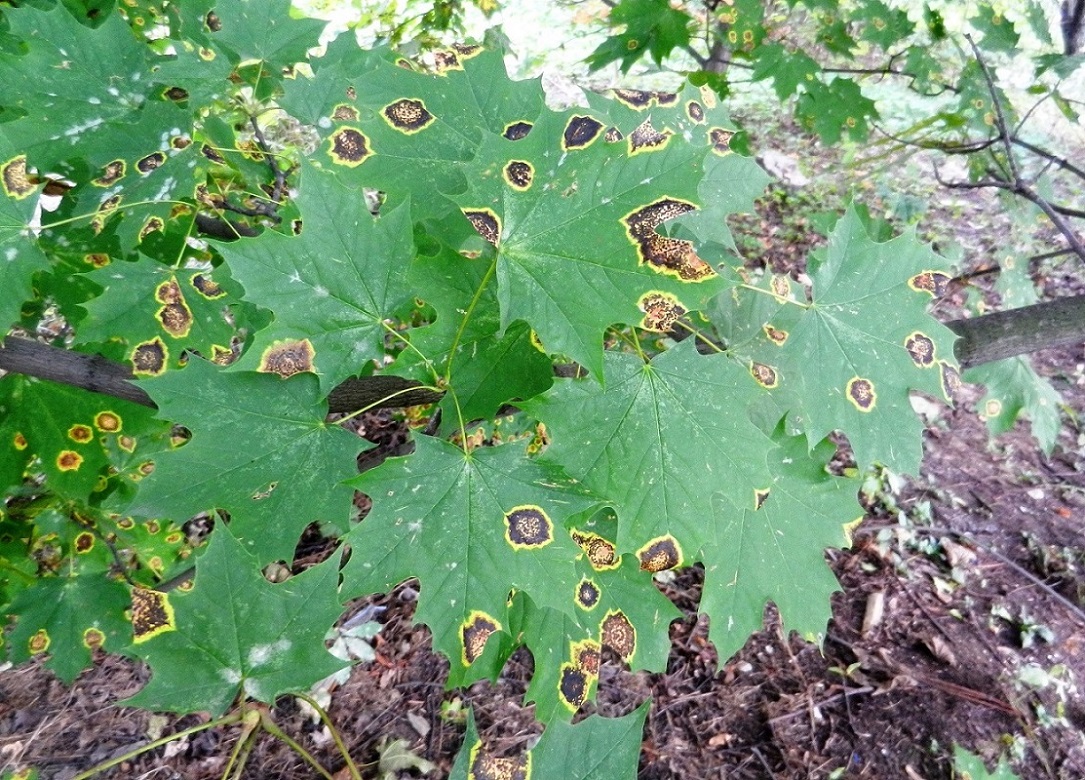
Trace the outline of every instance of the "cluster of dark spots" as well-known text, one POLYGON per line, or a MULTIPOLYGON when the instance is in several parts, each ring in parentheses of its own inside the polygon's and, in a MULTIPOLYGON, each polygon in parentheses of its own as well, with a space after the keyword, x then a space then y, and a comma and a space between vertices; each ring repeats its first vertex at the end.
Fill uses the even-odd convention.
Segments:
POLYGON ((341 121, 354 122, 358 121, 360 115, 357 109, 353 105, 345 104, 337 104, 334 108, 330 118, 336 121, 341 121))
POLYGON ((553 540, 553 525, 551 519, 539 506, 525 505, 515 507, 505 515, 506 529, 506 539, 513 548, 539 549, 547 545, 553 540))
POLYGON ((166 160, 165 154, 161 152, 154 152, 147 155, 136 162, 136 168, 140 173, 145 175, 161 166, 166 160))
POLYGON ((963 383, 957 368, 946 361, 940 361, 939 364, 941 375, 941 382, 944 396, 948 401, 952 402, 956 394, 961 388, 963 383))
POLYGON ((691 241, 659 235, 655 229, 664 222, 695 210, 696 206, 691 203, 672 198, 665 197, 629 213, 623 219, 627 233, 638 249, 639 263, 651 265, 654 270, 678 277, 681 281, 696 282, 715 276, 715 270, 697 255, 691 241))
POLYGON ((581 609, 590 610, 599 604, 601 593, 597 584, 591 580, 585 578, 580 581, 576 587, 575 600, 577 604, 581 609))
POLYGON ((585 533, 573 530, 571 534, 574 541, 585 553, 591 566, 597 570, 614 569, 620 564, 620 560, 616 554, 616 549, 613 543, 600 536, 589 532, 585 533))
POLYGON ((642 296, 637 305, 645 315, 640 325, 645 329, 657 332, 668 333, 688 310, 674 295, 660 291, 651 291, 642 296))
POLYGON ((137 344, 133 350, 130 359, 133 365, 133 372, 138 375, 155 376, 159 375, 165 371, 168 354, 168 350, 160 338, 156 338, 137 344))
POLYGON ((138 644, 158 635, 175 629, 174 614, 167 594, 144 587, 134 587, 131 594, 131 620, 133 628, 133 641, 138 644))
POLYGON ((91 182, 98 187, 108 187, 124 177, 126 170, 126 164, 124 160, 118 159, 110 162, 104 166, 102 175, 91 182))
POLYGON ((603 124, 593 117, 584 115, 574 115, 569 120, 563 132, 562 148, 566 150, 584 149, 597 139, 603 129, 603 124))
POLYGON ((789 335, 787 331, 780 330, 771 325, 766 323, 763 327, 763 330, 769 340, 774 344, 781 347, 786 341, 789 335))
POLYGON ((876 392, 873 384, 870 380, 859 377, 854 377, 847 383, 846 390, 847 397, 856 408, 863 412, 869 412, 875 407, 877 398, 876 392))
POLYGON ((905 342, 905 347, 911 359, 916 366, 921 368, 932 366, 935 362, 936 349, 933 340, 921 332, 914 332, 908 336, 905 342))
POLYGON ((72 450, 62 450, 58 455, 56 459, 56 466, 61 471, 75 471, 79 469, 83 461, 83 456, 72 450))
POLYGON ((530 188, 533 181, 534 173, 534 168, 529 162, 517 160, 512 160, 503 168, 503 175, 507 183, 516 190, 525 191, 530 188))
POLYGON ((74 539, 73 546, 77 554, 87 554, 94 546, 95 538, 92 533, 84 531, 78 534, 74 539))
POLYGON ((501 630, 501 624, 493 618, 480 611, 473 611, 461 628, 461 636, 463 648, 463 661, 465 666, 469 666, 482 655, 489 637, 494 633, 501 630))
POLYGON ((505 126, 502 134, 507 140, 516 141, 525 138, 531 131, 533 124, 526 121, 516 121, 505 126))
POLYGON ((119 415, 111 411, 102 411, 97 414, 94 419, 94 425, 101 431, 105 433, 118 433, 122 428, 122 420, 119 415))
POLYGON ((192 312, 184 302, 178 303, 169 303, 162 306, 158 311, 156 316, 164 330, 171 336, 175 338, 184 338, 189 334, 193 320, 192 312))
POLYGON ((651 540, 636 552, 642 570, 655 573, 675 568, 682 564, 683 556, 681 548, 677 540, 669 534, 651 540))
POLYGON ((772 389, 778 386, 779 382, 779 377, 777 371, 773 367, 757 362, 751 362, 750 367, 750 372, 756 382, 767 389, 772 389))
POLYGON ((301 340, 287 340, 275 342, 263 352, 257 370, 266 373, 274 373, 285 379, 298 373, 314 371, 315 350, 311 342, 307 339, 301 340))
POLYGON ((225 296, 226 292, 215 282, 208 276, 202 273, 197 273, 191 277, 190 284, 204 297, 210 299, 216 299, 225 296))
POLYGON ((480 742, 472 748, 470 767, 468 771, 468 780, 529 780, 531 773, 530 754, 525 754, 518 757, 494 757, 481 750, 482 743, 480 742))
POLYGON ((464 209, 463 212, 480 236, 493 246, 497 247, 501 234, 501 222, 495 213, 488 209, 464 209))
POLYGON ((645 109, 651 105, 653 96, 651 92, 631 89, 615 89, 613 92, 614 96, 618 101, 635 109, 640 110, 645 109))
POLYGON ((722 156, 731 153, 730 142, 734 135, 733 131, 728 130, 721 128, 711 128, 708 132, 709 141, 712 149, 716 153, 722 156))
POLYGON ((404 98, 390 104, 383 109, 382 114, 391 126, 400 131, 408 134, 412 134, 420 131, 432 123, 435 118, 426 108, 422 100, 404 98))
POLYGON ((624 136, 620 130, 616 127, 612 126, 607 129, 604 135, 604 141, 609 144, 616 143, 623 140, 624 136))
POLYGON ((149 216, 140 229, 138 236, 141 241, 152 233, 164 230, 165 226, 165 222, 161 217, 155 216, 149 216))
POLYGON ((939 271, 928 270, 920 273, 912 277, 908 280, 908 284, 913 290, 926 292, 935 297, 940 297, 944 295, 951 280, 949 275, 939 271))
POLYGON ((347 126, 337 129, 329 138, 329 154, 335 163, 349 167, 356 167, 361 164, 373 153, 370 146, 369 139, 358 129, 347 126))
POLYGON ((70 427, 67 433, 68 437, 73 441, 82 444, 89 442, 93 437, 93 431, 90 426, 83 424, 75 424, 70 427))
POLYGON ((444 73, 451 70, 464 70, 456 51, 449 50, 440 50, 433 53, 435 68, 438 73, 444 73))
POLYGON ((651 120, 649 117, 629 135, 629 150, 630 156, 645 151, 656 151, 664 148, 673 134, 670 130, 658 131, 654 128, 651 120))
POLYGON ((13 199, 20 200, 26 197, 34 191, 35 186, 31 181, 27 171, 27 159, 25 155, 19 155, 4 163, 0 168, 0 181, 6 194, 13 199))
POLYGON ((626 662, 630 661, 636 650, 636 630, 627 617, 619 609, 607 613, 600 625, 600 634, 602 645, 609 648, 615 652, 626 662))
POLYGON ((559 696, 563 704, 572 712, 577 711, 583 704, 586 699, 590 683, 590 679, 586 671, 570 663, 566 663, 561 665, 559 683, 559 696))
POLYGON ((225 165, 226 161, 218 151, 212 147, 204 143, 201 148, 201 152, 206 158, 215 163, 221 165, 225 165))

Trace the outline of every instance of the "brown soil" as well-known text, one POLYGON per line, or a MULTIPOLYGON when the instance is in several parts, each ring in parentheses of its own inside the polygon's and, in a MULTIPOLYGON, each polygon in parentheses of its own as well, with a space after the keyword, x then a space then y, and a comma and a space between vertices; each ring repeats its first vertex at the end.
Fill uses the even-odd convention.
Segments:
MULTIPOLYGON (((609 716, 626 714, 650 696, 653 705, 645 731, 639 776, 643 780, 678 778, 952 778, 952 746, 960 745, 987 758, 1009 756, 1020 778, 1083 779, 1085 770, 1085 643, 1085 438, 1070 418, 1051 457, 1038 452, 1024 425, 992 442, 975 413, 976 390, 966 388, 956 410, 945 409, 929 428, 921 477, 868 496, 868 512, 851 549, 827 554, 841 582, 823 648, 781 634, 773 610, 738 655, 720 663, 707 639, 707 621, 696 616, 702 572, 692 567, 663 588, 687 616, 671 627, 673 647, 665 674, 631 673, 612 660, 602 668, 599 700, 591 709, 609 716), (863 620, 880 602, 884 607, 880 620, 863 620)), ((437 765, 432 777, 446 777, 464 735, 463 719, 442 716, 442 705, 458 702, 472 706, 481 735, 492 750, 507 756, 527 748, 539 729, 522 701, 533 663, 525 650, 514 655, 497 684, 479 683, 464 691, 445 691, 446 662, 431 653, 427 629, 411 625, 417 590, 407 583, 370 602, 385 606, 375 661, 359 665, 331 699, 330 716, 356 761, 371 764, 363 775, 376 778, 383 747, 394 739, 405 739, 411 751, 437 765)), ((116 705, 148 679, 146 670, 132 661, 103 656, 69 688, 36 663, 0 673, 0 772, 34 765, 44 778, 64 778, 165 735, 202 722, 201 716, 164 717, 116 705)), ((221 777, 240 730, 224 726, 177 741, 105 773, 104 777, 201 780, 221 777)), ((283 697, 271 713, 278 724, 335 772, 343 767, 326 730, 305 716, 294 698, 283 697)), ((307 780, 316 774, 279 741, 263 736, 241 776, 255 780, 307 780)), ((1081 348, 1037 355, 1036 365, 1053 380, 1071 410, 1085 411, 1085 353, 1081 348)), ((1049 279, 1057 294, 1077 285, 1073 277, 1049 279)), ((416 769, 382 777, 420 777, 416 769)))

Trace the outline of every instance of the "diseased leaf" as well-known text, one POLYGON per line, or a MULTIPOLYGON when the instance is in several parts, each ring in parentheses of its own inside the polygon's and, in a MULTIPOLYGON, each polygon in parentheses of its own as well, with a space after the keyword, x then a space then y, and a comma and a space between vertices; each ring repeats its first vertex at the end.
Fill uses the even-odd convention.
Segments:
POLYGON ((479 737, 473 714, 469 713, 465 739, 450 774, 450 780, 483 780, 487 778, 560 777, 569 780, 633 780, 636 775, 643 729, 650 702, 646 702, 627 715, 616 718, 592 716, 574 725, 559 721, 550 724, 534 748, 519 756, 499 757, 488 751, 479 737))
POLYGON ((128 626, 122 615, 128 603, 127 588, 122 582, 105 577, 104 571, 71 577, 52 577, 38 579, 34 586, 22 592, 7 609, 20 616, 9 638, 12 662, 20 664, 41 653, 49 653, 45 665, 69 685, 90 662, 92 648, 108 645, 109 649, 115 649, 124 642, 128 626))
MULTIPOLYGON (((602 332, 615 323, 638 324, 665 331, 682 315, 700 307, 722 284, 713 265, 698 254, 692 242, 666 234, 668 221, 701 209, 699 182, 716 157, 733 155, 728 145, 732 133, 727 115, 709 107, 700 91, 689 88, 678 96, 627 91, 615 93, 621 104, 604 113, 596 109, 544 114, 526 138, 514 141, 499 138, 485 138, 468 193, 456 199, 466 217, 497 254, 496 278, 502 327, 522 318, 536 331, 546 351, 568 355, 598 376, 602 370, 602 332), (649 309, 665 310, 661 319, 648 315, 649 309)), ((736 164, 754 167, 753 161, 735 157, 736 164)))
POLYGON ((689 564, 712 533, 705 519, 713 514, 713 495, 720 491, 738 506, 753 506, 757 492, 771 483, 765 457, 776 445, 747 418, 746 406, 760 391, 751 374, 725 355, 700 356, 690 338, 646 364, 634 355, 606 352, 602 386, 590 380, 559 380, 548 394, 525 405, 545 423, 552 441, 542 458, 562 467, 616 509, 618 520, 615 542, 619 553, 638 551, 661 538, 670 537, 678 546, 676 563, 689 564))
POLYGON ((9 326, 19 320, 22 305, 33 296, 31 281, 35 273, 49 267, 49 262, 31 235, 29 227, 34 215, 38 197, 39 186, 31 181, 27 159, 6 136, 6 125, 0 124, 0 330, 5 332, 9 326))
POLYGON ((230 280, 226 268, 214 270, 182 269, 165 265, 142 255, 137 262, 109 262, 105 267, 87 274, 87 278, 102 288, 102 294, 82 305, 88 314, 78 328, 78 343, 103 342, 123 337, 127 361, 138 377, 155 376, 183 365, 186 349, 221 364, 232 360, 232 340, 238 335, 227 319, 226 308, 240 298, 238 286, 230 280))
POLYGON ((968 368, 963 374, 963 381, 985 385, 986 395, 977 403, 980 414, 992 436, 1011 430, 1018 418, 1024 416, 1029 419, 1033 435, 1043 450, 1050 454, 1057 440, 1061 425, 1060 408, 1063 402, 1059 394, 1045 378, 1037 374, 1027 357, 1020 356, 968 368))
POLYGON ((772 479, 751 504, 736 506, 721 494, 714 498, 715 511, 707 524, 714 539, 704 547, 705 585, 700 607, 710 618, 709 635, 722 660, 733 656, 762 625, 766 603, 773 602, 779 610, 785 632, 795 630, 808 639, 823 637, 831 615, 830 596, 841 588, 823 556, 825 549, 851 545, 847 529, 861 520, 864 512, 857 501, 858 480, 835 477, 825 468, 836 447, 824 441, 810 453, 802 436, 782 438, 781 445, 769 455, 772 479))
POLYGON ((405 277, 414 252, 409 204, 371 216, 362 193, 348 189, 326 172, 306 166, 296 202, 301 211, 300 235, 288 236, 267 229, 259 237, 218 245, 235 278, 245 287, 245 300, 275 312, 273 324, 262 330, 237 366, 287 376, 306 371, 316 372, 325 393, 383 356, 390 327, 386 323, 395 310, 411 298, 405 277))
POLYGON ((325 422, 327 407, 318 390, 315 377, 303 375, 284 381, 277 376, 225 372, 194 357, 182 371, 173 371, 142 384, 158 406, 160 416, 187 427, 193 438, 179 450, 161 453, 127 512, 143 516, 172 518, 180 523, 203 511, 219 508, 229 513, 231 531, 260 562, 292 560, 296 540, 306 526, 315 521, 345 532, 352 507, 352 490, 339 482, 355 473, 360 441, 347 431, 325 422))
POLYGON ((828 250, 811 261, 812 299, 808 304, 802 291, 783 277, 774 277, 761 293, 774 303, 755 305, 744 299, 754 292, 737 290, 738 304, 722 295, 710 314, 728 338, 731 350, 751 361, 778 409, 791 410, 789 421, 804 430, 812 447, 835 429, 846 433, 861 469, 877 461, 899 472, 917 474, 922 454, 922 423, 912 410, 908 395, 914 390, 947 397, 959 380, 952 350, 954 334, 927 314, 926 306, 950 278, 942 269, 944 261, 909 233, 880 245, 870 240, 855 209, 849 209, 831 234, 828 250))
MULTIPOLYGON (((571 598, 580 576, 573 560, 580 551, 564 525, 593 507, 596 501, 554 467, 537 463, 525 457, 525 443, 483 448, 467 453, 441 440, 419 435, 414 455, 390 459, 350 481, 350 485, 373 498, 373 510, 344 540, 353 550, 343 574, 347 594, 384 592, 405 579, 418 576, 422 587, 415 619, 431 627, 435 645, 450 661, 449 685, 459 685, 480 670, 470 668, 482 656, 492 634, 507 630, 510 591, 521 590, 539 605, 572 614, 576 609, 571 598)), ((481 673, 485 676, 497 672, 483 661, 481 673)))
POLYGON ((284 68, 304 60, 308 49, 316 46, 325 23, 319 20, 293 17, 289 0, 261 0, 257 2, 242 0, 219 0, 214 3, 210 40, 235 58, 242 61, 253 59, 261 60, 274 68, 284 68))
POLYGON ((151 682, 124 703, 149 709, 182 712, 208 711, 220 716, 239 695, 271 704, 282 693, 304 689, 344 667, 344 663, 330 654, 324 646, 324 634, 342 611, 337 590, 339 559, 337 555, 275 586, 260 575, 261 561, 247 553, 228 527, 216 527, 207 550, 197 561, 194 586, 189 593, 175 592, 133 597, 134 642, 127 652, 145 661, 152 669, 151 682))

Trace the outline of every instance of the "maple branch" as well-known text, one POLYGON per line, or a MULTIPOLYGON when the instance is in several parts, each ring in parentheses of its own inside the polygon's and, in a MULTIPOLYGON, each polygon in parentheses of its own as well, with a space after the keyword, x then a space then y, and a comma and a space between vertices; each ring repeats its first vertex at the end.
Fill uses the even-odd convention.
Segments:
MULTIPOLYGON (((1057 299, 1022 308, 944 323, 959 336, 955 347, 956 356, 962 369, 1043 349, 1078 344, 1085 340, 1085 295, 1057 299)), ((96 354, 87 354, 56 347, 19 336, 7 336, 0 344, 0 370, 57 382, 154 408, 154 402, 135 380, 130 367, 96 354)), ((396 408, 437 403, 444 394, 427 389, 419 382, 391 375, 350 378, 333 389, 328 397, 329 413, 349 413, 362 408, 396 408)), ((569 367, 557 366, 555 375, 570 375, 569 367)))
MULTIPOLYGON (((0 370, 17 373, 70 385, 153 408, 156 404, 136 382, 130 367, 99 355, 81 353, 16 336, 7 336, 0 345, 0 370)), ((330 413, 350 412, 362 408, 393 408, 434 403, 442 398, 441 394, 421 389, 422 383, 388 375, 349 379, 332 390, 328 399, 330 413), (404 392, 415 387, 420 389, 404 392)))

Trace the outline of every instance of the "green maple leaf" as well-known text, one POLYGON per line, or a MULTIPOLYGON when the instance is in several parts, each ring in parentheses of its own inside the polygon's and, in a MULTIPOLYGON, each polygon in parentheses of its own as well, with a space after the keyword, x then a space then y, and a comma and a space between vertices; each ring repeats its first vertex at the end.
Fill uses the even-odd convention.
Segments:
POLYGON ((838 142, 845 132, 851 140, 860 141, 865 139, 869 133, 869 120, 879 117, 874 101, 863 95, 859 86, 853 80, 836 77, 827 84, 817 80, 807 82, 796 106, 796 114, 803 124, 816 132, 823 142, 833 144, 838 142))
POLYGON ((998 435, 1011 429, 1018 418, 1024 415, 1028 417, 1033 435, 1044 451, 1050 453, 1056 443, 1061 426, 1060 408, 1063 404, 1062 398, 1047 380, 1037 373, 1027 358, 1021 356, 969 368, 962 374, 965 382, 983 384, 987 392, 977 405, 991 435, 998 435))
POLYGON ((301 192, 296 201, 302 213, 302 233, 291 237, 267 229, 260 237, 220 245, 219 250, 244 288, 246 300, 271 310, 276 320, 261 331, 238 366, 287 375, 314 369, 325 392, 366 368, 366 364, 385 355, 384 342, 391 328, 384 322, 411 297, 405 274, 415 252, 409 204, 383 211, 378 218, 368 212, 362 193, 345 188, 336 177, 307 166, 304 171, 301 192), (291 349, 306 357, 284 364, 280 356, 291 349))
POLYGON ((225 526, 214 530, 208 549, 197 561, 194 588, 188 593, 169 593, 133 603, 134 642, 127 652, 145 661, 152 668, 152 680, 125 704, 147 709, 180 712, 210 711, 215 717, 231 706, 238 694, 270 704, 281 694, 306 688, 343 668, 344 664, 325 649, 324 634, 342 612, 337 590, 339 559, 338 555, 279 584, 270 584, 261 574, 261 561, 251 556, 225 526), (155 608, 143 611, 148 600, 155 608))
POLYGON ((462 166, 475 155, 481 126, 498 135, 513 127, 531 127, 543 106, 543 92, 538 82, 513 82, 507 76, 501 50, 471 46, 440 52, 438 74, 414 71, 407 60, 382 51, 362 52, 346 35, 332 44, 325 57, 314 60, 315 77, 288 83, 282 105, 300 119, 314 125, 323 140, 317 159, 344 178, 385 192, 392 204, 410 196, 416 218, 444 214, 453 206, 440 194, 462 192, 467 183, 462 166))
POLYGON ((129 603, 127 586, 121 581, 105 577, 104 571, 73 576, 40 578, 29 588, 21 592, 5 610, 19 617, 9 637, 11 660, 19 665, 42 652, 50 655, 45 663, 65 684, 71 684, 79 673, 91 664, 91 648, 104 646, 114 650, 125 641, 129 627, 123 614, 129 603))
POLYGON ((559 721, 549 724, 535 747, 520 756, 499 758, 488 751, 479 736, 472 712, 468 718, 465 739, 450 774, 450 780, 481 780, 499 777, 536 777, 543 778, 560 777, 569 780, 632 780, 636 775, 643 730, 650 703, 645 702, 630 714, 616 718, 592 716, 574 725, 559 721))
POLYGON ((552 362, 532 341, 530 329, 523 323, 515 323, 502 333, 495 287, 486 281, 493 269, 492 262, 472 260, 443 247, 437 255, 417 258, 409 273, 413 289, 425 290, 426 302, 436 311, 436 321, 426 327, 410 330, 404 337, 408 344, 391 369, 430 384, 436 377, 447 376, 449 391, 441 401, 444 427, 449 428, 476 419, 492 417, 503 404, 514 399, 530 398, 546 390, 552 382, 552 362))
POLYGON ((800 436, 786 439, 769 455, 773 479, 759 495, 754 505, 736 506, 721 495, 714 500, 715 513, 708 524, 715 539, 704 547, 705 584, 700 609, 711 617, 709 635, 722 660, 730 657, 742 647, 750 635, 762 627, 765 604, 772 602, 778 607, 785 631, 794 630, 809 638, 823 635, 831 615, 829 597, 840 588, 823 555, 826 548, 851 545, 846 529, 862 519, 863 511, 857 502, 858 480, 833 477, 825 467, 836 448, 826 440, 808 454, 805 440, 800 436))
POLYGON ((753 75, 754 79, 772 78, 773 88, 778 97, 782 101, 795 94, 800 86, 808 83, 821 69, 817 62, 801 51, 792 52, 780 44, 771 43, 760 46, 754 53, 755 57, 753 75))
POLYGON ((153 376, 180 366, 185 349, 219 361, 231 358, 231 341, 237 333, 226 318, 226 307, 240 298, 238 286, 230 280, 225 268, 214 270, 178 269, 143 256, 136 262, 115 261, 86 276, 103 289, 101 295, 83 304, 88 316, 80 322, 77 332, 79 343, 116 340, 124 340, 127 362, 133 365, 137 376, 153 376))
POLYGON ((499 137, 486 138, 469 172, 469 193, 454 198, 481 236, 497 250, 496 279, 503 328, 518 319, 525 320, 537 333, 546 351, 568 355, 598 376, 602 368, 602 333, 614 323, 646 324, 646 312, 660 304, 674 317, 700 307, 722 284, 712 264, 700 256, 692 241, 664 234, 669 221, 700 210, 702 202, 701 183, 719 157, 733 157, 732 166, 754 170, 757 165, 733 154, 727 144, 733 132, 725 114, 708 106, 700 92, 689 87, 682 94, 657 97, 650 93, 620 92, 607 114, 598 109, 544 114, 528 136, 515 142, 499 137), (624 140, 606 130, 614 120, 624 140))
POLYGON ((9 325, 19 320, 22 304, 33 296, 31 281, 34 274, 49 267, 49 262, 35 241, 31 239, 28 226, 33 218, 38 200, 39 186, 29 180, 26 155, 16 151, 16 146, 7 138, 4 124, 0 126, 0 330, 6 331, 9 325))
POLYGON ((432 628, 435 646, 451 660, 449 685, 457 685, 478 671, 470 668, 481 656, 491 634, 507 629, 509 591, 520 589, 540 605, 571 613, 576 611, 571 596, 580 577, 573 561, 581 551, 563 526, 597 503, 557 469, 525 458, 523 443, 478 449, 468 453, 441 440, 419 436, 414 455, 392 459, 350 481, 350 485, 373 498, 371 514, 345 537, 353 552, 343 572, 347 593, 385 592, 406 578, 419 577, 421 590, 416 619, 432 628))
POLYGON ((713 514, 713 495, 720 491, 738 506, 754 505, 757 492, 771 484, 765 458, 774 445, 747 417, 746 407, 761 391, 749 372, 725 355, 698 356, 690 339, 645 363, 634 355, 606 352, 604 385, 584 380, 559 380, 548 393, 524 406, 544 422, 552 440, 543 457, 558 464, 613 506, 618 516, 616 542, 619 552, 638 550, 663 536, 676 538, 686 564, 708 539, 705 518, 713 514))
MULTIPOLYGON (((145 127, 135 147, 121 129, 139 120, 144 105, 153 100, 151 72, 154 57, 146 45, 135 37, 119 13, 109 14, 100 26, 92 30, 80 24, 60 2, 47 12, 30 7, 5 10, 13 34, 23 41, 27 50, 21 55, 0 53, 0 66, 7 76, 1 106, 24 116, 5 128, 35 168, 52 173, 69 173, 69 161, 86 158, 93 166, 138 150, 152 151, 163 126, 145 127), (48 72, 48 89, 42 89, 41 78, 48 72), (43 128, 52 128, 52 133, 43 132, 43 128)), ((174 106, 175 118, 169 126, 185 127, 187 113, 174 106)))
POLYGON ((232 531, 260 561, 292 560, 296 539, 308 524, 319 521, 344 532, 352 509, 352 490, 339 482, 353 474, 360 441, 347 431, 325 422, 327 411, 315 377, 304 375, 285 380, 264 374, 223 372, 203 360, 192 358, 184 369, 141 383, 158 405, 160 417, 185 425, 192 433, 192 440, 178 450, 163 453, 155 459, 154 471, 143 483, 128 513, 150 517, 168 517, 180 522, 215 507, 230 512, 232 531))
POLYGON ((1020 36, 1016 31, 1014 24, 997 11, 988 3, 980 3, 976 16, 970 19, 971 24, 983 33, 982 44, 984 48, 991 51, 1011 54, 1016 52, 1020 36))
POLYGON ((535 716, 540 722, 549 723, 556 719, 568 720, 575 714, 581 702, 592 698, 599 668, 601 650, 604 646, 613 651, 634 670, 664 671, 670 649, 668 625, 682 614, 656 587, 649 572, 642 571, 633 556, 623 556, 614 566, 593 567, 585 556, 577 561, 580 577, 572 598, 577 608, 573 614, 537 606, 522 594, 518 594, 523 612, 513 623, 513 635, 519 635, 534 659, 534 671, 524 702, 536 702, 535 716), (631 640, 631 646, 618 646, 612 635, 617 626, 633 626, 633 632, 622 637, 631 640))
POLYGON ((859 6, 852 15, 852 20, 863 25, 860 38, 870 41, 887 50, 902 40, 912 35, 916 26, 909 20, 907 12, 902 9, 892 9, 880 0, 874 0, 859 6))
POLYGON ((46 475, 50 489, 67 498, 85 500, 96 490, 107 466, 120 466, 121 438, 126 437, 122 446, 133 453, 136 449, 139 435, 149 416, 149 410, 135 404, 90 393, 70 386, 13 374, 0 379, 0 457, 3 464, 0 475, 8 477, 5 485, 21 478, 26 470, 46 475))
POLYGON ((812 447, 835 429, 846 433, 861 469, 878 462, 900 472, 917 473, 922 454, 922 423, 911 409, 909 393, 914 390, 945 396, 958 379, 953 353, 954 334, 927 314, 926 307, 950 276, 940 270, 945 261, 908 233, 884 244, 871 241, 856 210, 851 207, 832 232, 827 250, 810 264, 813 300, 806 304, 802 291, 780 278, 764 291, 772 305, 746 305, 732 313, 742 324, 719 317, 718 308, 732 308, 726 296, 720 297, 711 315, 729 337, 729 348, 772 371, 762 375, 778 409, 791 410, 790 421, 803 429, 812 447))
POLYGON ((245 0, 219 0, 213 7, 218 29, 212 28, 211 41, 241 61, 254 59, 261 60, 274 67, 284 68, 306 59, 307 50, 316 46, 326 22, 314 19, 292 17, 290 0, 262 0, 256 3, 245 0))
POLYGON ((610 21, 614 26, 625 26, 624 32, 611 36, 586 59, 592 70, 597 70, 614 61, 621 60, 622 71, 626 72, 647 50, 658 65, 676 48, 688 44, 690 40, 690 26, 693 20, 685 10, 671 6, 666 0, 624 0, 616 5, 610 16, 610 21))

